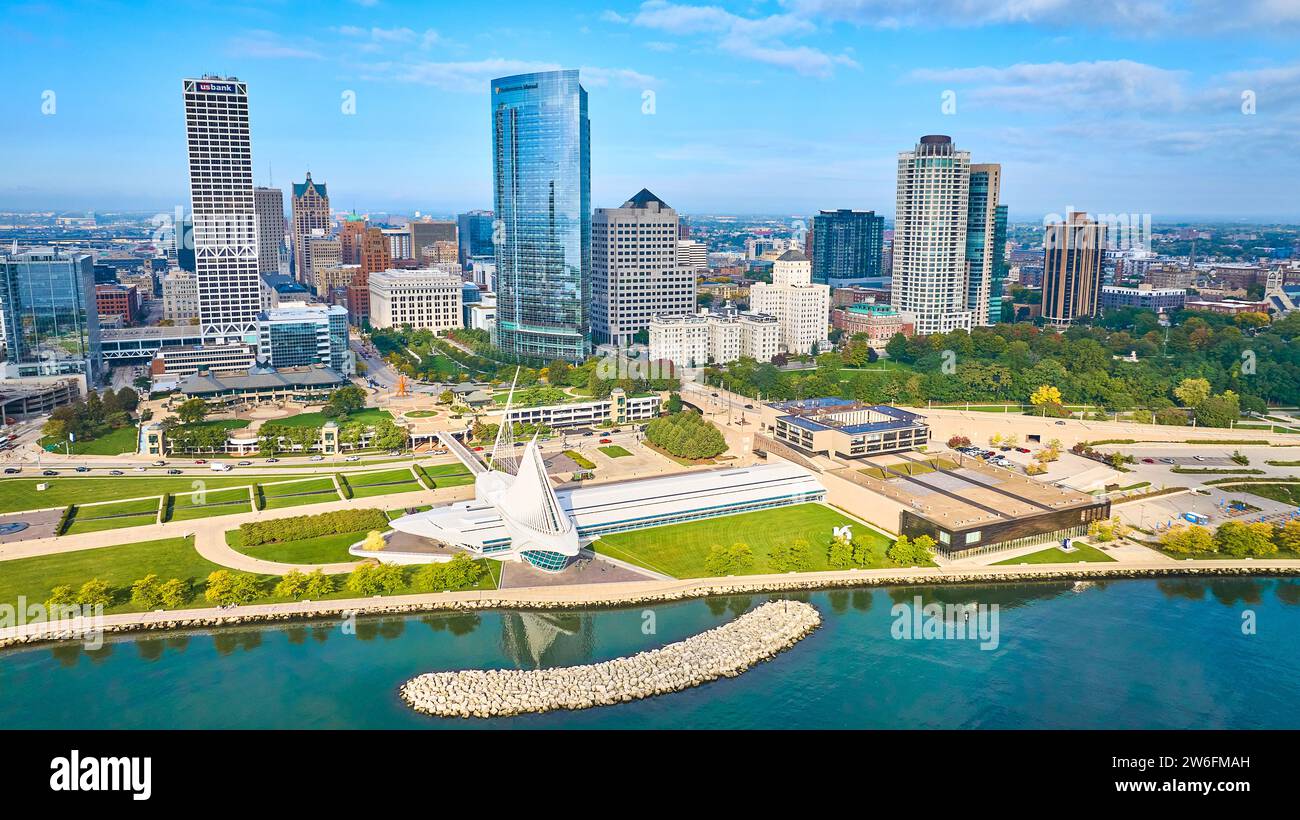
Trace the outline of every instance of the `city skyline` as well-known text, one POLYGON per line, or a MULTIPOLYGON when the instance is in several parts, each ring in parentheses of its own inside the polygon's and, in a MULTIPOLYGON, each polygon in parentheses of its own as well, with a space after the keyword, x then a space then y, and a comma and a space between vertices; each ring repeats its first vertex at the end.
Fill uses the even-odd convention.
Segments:
POLYGON ((946 133, 978 156, 1001 162, 1012 221, 1032 220, 1069 211, 1152 213, 1157 221, 1196 217, 1286 221, 1299 213, 1272 161, 1300 116, 1299 65, 1285 51, 1285 34, 1300 23, 1300 13, 1273 3, 1235 4, 1232 24, 1212 26, 1168 3, 1107 3, 1085 24, 1044 3, 1009 24, 1011 12, 961 15, 941 2, 928 18, 887 13, 896 5, 793 1, 780 4, 707 6, 658 2, 536 8, 507 4, 509 25, 487 24, 472 9, 423 9, 399 3, 325 4, 319 23, 303 24, 294 4, 271 10, 236 7, 205 24, 208 36, 181 49, 163 27, 141 27, 126 14, 20 6, 7 21, 13 46, 5 58, 26 66, 0 111, 12 127, 0 141, 14 168, 0 188, 0 209, 168 209, 187 200, 174 78, 212 71, 250 83, 255 185, 285 188, 309 171, 331 185, 337 210, 451 213, 492 206, 486 94, 490 78, 549 68, 577 68, 592 97, 592 207, 616 207, 629 190, 650 187, 685 213, 809 214, 821 209, 860 208, 893 217, 893 162, 922 133, 946 133), (108 48, 116 68, 113 83, 85 83, 108 48), (84 144, 88 132, 115 157, 110 164, 84 144), (996 59, 998 45, 1016 45, 1017 62, 996 59))

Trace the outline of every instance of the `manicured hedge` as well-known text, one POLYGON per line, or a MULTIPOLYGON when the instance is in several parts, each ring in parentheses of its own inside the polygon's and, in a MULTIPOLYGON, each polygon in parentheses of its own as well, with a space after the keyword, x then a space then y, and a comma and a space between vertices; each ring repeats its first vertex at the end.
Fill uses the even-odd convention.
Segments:
POLYGON ((354 497, 354 491, 344 475, 335 473, 335 477, 344 499, 349 500, 354 497))
POLYGON ((70 505, 65 508, 55 529, 55 535, 61 535, 65 534, 71 522, 76 505, 70 505))
POLYGON ((242 524, 240 528, 242 546, 248 547, 293 540, 299 540, 329 535, 375 530, 383 531, 388 528, 388 518, 381 509, 368 509, 343 510, 315 515, 291 517, 261 522, 250 522, 242 524))

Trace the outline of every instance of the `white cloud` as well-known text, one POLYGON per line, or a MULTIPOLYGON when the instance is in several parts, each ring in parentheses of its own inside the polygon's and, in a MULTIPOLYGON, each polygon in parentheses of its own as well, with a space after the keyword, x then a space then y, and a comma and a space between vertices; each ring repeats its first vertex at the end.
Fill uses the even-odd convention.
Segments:
POLYGON ((277 33, 265 30, 252 30, 230 40, 227 45, 227 50, 232 56, 239 57, 277 59, 323 59, 323 55, 317 50, 315 44, 309 40, 299 40, 289 41, 284 39, 277 33))
MULTIPOLYGON (((450 91, 470 93, 485 93, 491 80, 500 77, 526 73, 557 70, 563 67, 553 63, 490 58, 473 61, 417 61, 402 63, 382 63, 369 66, 364 72, 365 79, 390 80, 427 85, 450 91)), ((642 89, 656 85, 659 81, 652 76, 629 69, 584 66, 579 69, 581 82, 588 88, 614 86, 632 87, 642 89)))
POLYGON ((1078 113, 1084 117, 1091 111, 1105 112, 1116 109, 1156 111, 1178 111, 1186 106, 1188 94, 1184 87, 1186 73, 1128 60, 1070 63, 1022 63, 1004 67, 985 66, 942 69, 918 69, 909 74, 910 79, 952 86, 958 90, 958 107, 964 102, 1021 111, 1034 110, 1078 113))
POLYGON ((631 18, 614 13, 604 19, 683 37, 697 38, 710 42, 719 50, 725 53, 814 76, 830 76, 837 66, 857 67, 857 63, 847 56, 831 54, 811 46, 795 46, 788 43, 788 38, 807 35, 816 31, 816 26, 804 17, 793 14, 774 14, 757 17, 747 17, 733 13, 717 5, 693 5, 670 2, 666 0, 647 0, 631 18))

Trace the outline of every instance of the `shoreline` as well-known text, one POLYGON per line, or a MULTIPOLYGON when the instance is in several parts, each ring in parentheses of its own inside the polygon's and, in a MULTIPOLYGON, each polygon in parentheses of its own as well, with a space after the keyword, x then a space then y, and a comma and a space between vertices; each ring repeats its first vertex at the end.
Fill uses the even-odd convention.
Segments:
MULTIPOLYGON (((411 615, 423 613, 492 610, 540 610, 613 609, 715 596, 802 592, 861 587, 914 586, 1190 577, 1300 576, 1300 560, 1253 561, 1232 559, 1118 564, 1077 563, 960 568, 900 568, 743 576, 665 581, 643 581, 505 590, 436 593, 316 602, 253 605, 232 610, 208 608, 104 616, 100 631, 105 635, 183 631, 243 625, 306 623, 356 615, 411 615)), ((80 621, 35 623, 0 629, 0 650, 82 640, 90 625, 80 621)))

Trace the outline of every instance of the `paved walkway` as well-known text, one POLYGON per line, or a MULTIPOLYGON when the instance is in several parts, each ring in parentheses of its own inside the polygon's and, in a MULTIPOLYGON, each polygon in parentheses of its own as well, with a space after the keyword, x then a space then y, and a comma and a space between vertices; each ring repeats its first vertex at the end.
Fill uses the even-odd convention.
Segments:
MULTIPOLYGON (((563 586, 543 586, 495 590, 431 593, 388 597, 256 605, 225 609, 207 608, 104 616, 101 627, 114 628, 167 624, 182 620, 235 622, 242 619, 336 616, 348 613, 414 611, 445 608, 458 603, 490 605, 496 608, 600 605, 645 602, 713 594, 746 594, 783 589, 785 585, 806 583, 810 586, 916 584, 953 582, 974 583, 1017 580, 1049 580, 1044 576, 1057 575, 1061 581, 1090 577, 1129 577, 1142 572, 1174 575, 1208 573, 1224 570, 1246 571, 1255 574, 1300 574, 1300 560, 1189 560, 1172 565, 1168 562, 1096 563, 955 568, 897 568, 661 581, 657 580, 563 586)), ((68 628, 68 624, 37 623, 0 629, 0 641, 23 636, 42 635, 68 628)))

